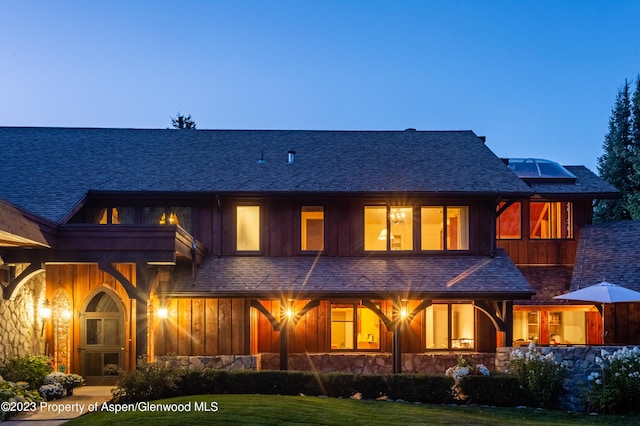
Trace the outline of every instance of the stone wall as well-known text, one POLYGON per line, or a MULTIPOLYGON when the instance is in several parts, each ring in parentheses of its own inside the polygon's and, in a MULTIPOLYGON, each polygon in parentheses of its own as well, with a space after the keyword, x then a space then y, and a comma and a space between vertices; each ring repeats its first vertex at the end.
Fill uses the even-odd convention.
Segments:
POLYGON ((257 356, 253 355, 217 355, 215 356, 162 356, 156 357, 155 362, 168 366, 180 368, 200 370, 205 368, 231 370, 257 370, 257 356))
MULTIPOLYGON (((317 354, 289 354, 289 371, 342 372, 356 374, 391 374, 393 370, 391 354, 368 354, 321 353, 317 354)), ((263 353, 256 355, 183 356, 158 356, 155 361, 168 366, 190 369, 200 369, 209 368, 235 370, 239 369, 262 370, 279 370, 279 353, 263 353)), ((403 354, 402 368, 404 373, 419 373, 433 375, 444 375, 446 369, 456 364, 458 359, 456 354, 403 354)), ((495 363, 495 354, 487 353, 471 353, 463 357, 475 364, 483 364, 492 370, 495 363)))
MULTIPOLYGON (((0 360, 6 360, 18 356, 22 356, 30 354, 43 354, 45 350, 44 345, 44 340, 41 336, 41 329, 42 323, 38 315, 37 308, 45 299, 45 276, 44 273, 37 275, 21 287, 14 300, 0 300, 0 360)), ((16 275, 20 272, 17 267, 16 275)))
MULTIPOLYGON (((595 362, 595 358, 601 355, 602 348, 611 353, 625 346, 574 346, 560 347, 551 346, 547 347, 536 347, 543 355, 552 352, 555 358, 557 363, 565 362, 567 375, 563 383, 566 393, 560 397, 560 408, 572 411, 583 411, 585 407, 583 396, 589 384, 587 378, 592 372, 599 371, 599 368, 595 362)), ((504 372, 507 371, 508 364, 513 352, 518 349, 524 353, 528 352, 528 347, 508 347, 504 348, 497 348, 496 359, 496 370, 504 372)))

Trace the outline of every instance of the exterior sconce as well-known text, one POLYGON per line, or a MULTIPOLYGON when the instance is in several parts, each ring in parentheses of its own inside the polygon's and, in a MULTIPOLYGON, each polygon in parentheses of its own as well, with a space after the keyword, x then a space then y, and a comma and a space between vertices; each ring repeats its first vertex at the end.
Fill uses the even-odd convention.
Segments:
POLYGON ((165 307, 160 307, 159 309, 158 307, 157 314, 158 318, 163 319, 167 319, 168 317, 168 309, 165 307))
POLYGON ((286 310, 286 315, 289 320, 293 318, 294 314, 293 308, 289 307, 286 310))
POLYGON ((406 306, 403 306, 400 311, 400 316, 402 320, 406 320, 408 315, 407 309, 406 306))
POLYGON ((62 311, 61 315, 63 320, 67 321, 71 319, 72 315, 71 311, 70 311, 66 309, 62 311))
POLYGON ((51 308, 50 303, 48 299, 46 299, 40 307, 39 310, 39 315, 42 320, 46 320, 50 318, 51 318, 51 308))
POLYGON ((39 315, 42 320, 41 335, 42 338, 44 335, 45 323, 50 317, 51 319, 51 308, 50 303, 48 299, 46 299, 40 307, 39 310, 39 315))

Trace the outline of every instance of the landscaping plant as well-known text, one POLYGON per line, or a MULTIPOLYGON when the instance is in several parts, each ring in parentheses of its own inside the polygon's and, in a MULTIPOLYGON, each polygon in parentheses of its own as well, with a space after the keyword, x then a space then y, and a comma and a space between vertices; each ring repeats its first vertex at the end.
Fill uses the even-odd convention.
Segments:
POLYGON ((599 371, 594 372, 587 377, 590 384, 587 399, 590 409, 603 413, 617 413, 629 411, 638 411, 638 402, 640 398, 640 349, 636 347, 629 349, 625 347, 616 351, 611 354, 603 349, 600 357, 596 357, 595 361, 599 368, 599 371))
POLYGON ((538 350, 533 342, 529 346, 529 350, 524 353, 518 349, 512 353, 512 358, 509 365, 509 371, 516 376, 524 388, 529 394, 534 404, 546 407, 552 407, 556 402, 558 397, 563 390, 562 383, 565 374, 564 365, 556 362, 554 355, 551 351, 544 355, 538 350))

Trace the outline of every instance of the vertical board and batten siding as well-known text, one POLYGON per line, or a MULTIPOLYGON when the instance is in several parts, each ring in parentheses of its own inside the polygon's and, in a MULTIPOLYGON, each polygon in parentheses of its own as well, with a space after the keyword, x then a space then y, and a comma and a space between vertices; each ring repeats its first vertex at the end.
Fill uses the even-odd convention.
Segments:
POLYGON ((169 317, 165 319, 153 318, 153 351, 155 356, 170 355, 192 356, 205 355, 241 355, 250 353, 249 340, 249 326, 250 322, 249 307, 249 302, 242 299, 172 299, 165 302, 164 306, 168 309, 169 317))

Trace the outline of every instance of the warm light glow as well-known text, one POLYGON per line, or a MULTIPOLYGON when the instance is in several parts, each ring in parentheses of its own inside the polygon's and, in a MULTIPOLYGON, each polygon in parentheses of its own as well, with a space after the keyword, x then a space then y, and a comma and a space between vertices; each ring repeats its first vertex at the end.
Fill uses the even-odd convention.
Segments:
POLYGON ((287 318, 289 319, 293 318, 294 314, 294 312, 292 308, 290 306, 288 309, 287 307, 286 314, 287 318))
POLYGON ((63 320, 67 321, 67 320, 71 319, 72 313, 68 310, 66 309, 62 311, 61 315, 63 319, 63 320))
POLYGON ((158 309, 157 314, 160 319, 164 319, 168 318, 168 310, 166 307, 162 307, 158 309))
POLYGON ((39 309, 39 314, 42 320, 51 318, 51 309, 50 304, 48 300, 47 299, 39 309))
POLYGON ((402 320, 406 319, 408 315, 406 307, 402 307, 400 313, 401 318, 402 320))

